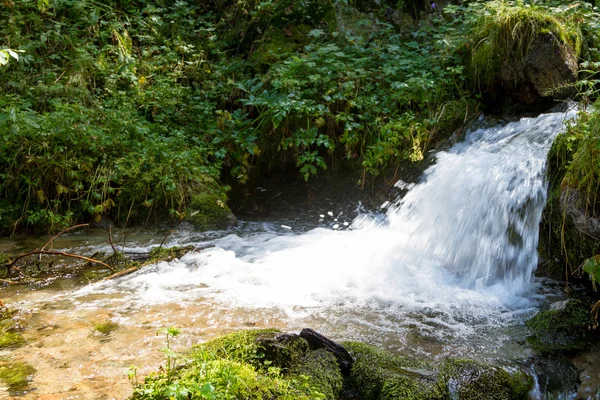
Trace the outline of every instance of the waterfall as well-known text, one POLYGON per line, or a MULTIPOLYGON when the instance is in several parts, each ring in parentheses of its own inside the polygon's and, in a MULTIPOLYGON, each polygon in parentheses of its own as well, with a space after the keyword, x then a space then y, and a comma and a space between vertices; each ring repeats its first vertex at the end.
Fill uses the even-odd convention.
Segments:
MULTIPOLYGON (((277 224, 196 243, 200 245, 211 244, 216 247, 197 253, 190 253, 178 260, 156 264, 130 276, 89 286, 75 294, 85 302, 104 291, 113 302, 116 296, 128 307, 174 303, 191 305, 200 302, 218 310, 220 320, 245 320, 249 314, 256 318, 324 319, 334 326, 360 325, 362 330, 388 330, 397 332, 405 327, 415 327, 434 335, 450 330, 453 336, 473 333, 475 328, 509 324, 534 308, 531 292, 532 275, 537 263, 537 244, 539 224, 546 197, 545 167, 547 154, 554 138, 573 114, 550 113, 468 133, 465 139, 448 150, 437 153, 434 165, 425 171, 422 180, 391 206, 385 218, 358 216, 348 228, 340 222, 338 230, 319 228, 301 233, 279 228, 277 224)), ((194 244, 194 239, 174 238, 171 244, 194 244)))
POLYGON ((413 188, 389 212, 389 230, 408 232, 409 239, 402 246, 403 250, 414 263, 424 255, 435 260, 459 277, 462 284, 471 288, 492 285, 499 282, 514 294, 527 289, 537 264, 537 248, 540 220, 546 200, 547 186, 545 175, 546 157, 553 140, 560 131, 566 119, 574 114, 551 113, 469 133, 464 141, 445 151, 438 153, 436 163, 425 172, 423 182, 413 188))

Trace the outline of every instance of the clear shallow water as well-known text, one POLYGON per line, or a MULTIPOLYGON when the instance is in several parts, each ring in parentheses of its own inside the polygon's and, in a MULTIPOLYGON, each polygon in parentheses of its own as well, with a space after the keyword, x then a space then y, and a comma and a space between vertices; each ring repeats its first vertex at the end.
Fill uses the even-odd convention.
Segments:
MULTIPOLYGON (((404 198, 384 207, 386 213, 362 214, 358 204, 354 220, 333 211, 313 216, 317 225, 325 226, 299 233, 288 225, 275 223, 244 223, 237 231, 203 234, 182 230, 168 237, 168 245, 212 245, 216 247, 185 255, 181 259, 149 266, 134 274, 116 280, 44 292, 7 291, 8 297, 35 312, 40 321, 61 320, 60 331, 66 338, 78 331, 92 349, 105 348, 116 357, 110 343, 121 343, 117 348, 130 359, 152 360, 152 352, 160 346, 149 339, 159 327, 178 326, 188 332, 187 341, 245 327, 270 326, 293 330, 309 326, 340 339, 360 339, 396 350, 404 350, 436 357, 449 354, 482 358, 523 359, 528 353, 522 321, 536 312, 540 304, 560 295, 556 287, 531 279, 537 262, 538 226, 546 195, 544 168, 547 151, 567 116, 563 114, 547 114, 468 134, 466 140, 437 155, 437 162, 425 172, 422 182, 411 188, 404 198), (118 322, 122 328, 99 348, 88 330, 103 312, 106 318, 118 322)), ((103 239, 71 234, 56 244, 81 254, 111 250, 103 239)), ((156 235, 130 236, 124 249, 142 253, 157 245, 163 237, 156 235)), ((23 358, 32 357, 26 347, 17 351, 23 358)), ((68 353, 67 344, 55 346, 68 353)), ((32 343, 41 340, 32 333, 32 343)))

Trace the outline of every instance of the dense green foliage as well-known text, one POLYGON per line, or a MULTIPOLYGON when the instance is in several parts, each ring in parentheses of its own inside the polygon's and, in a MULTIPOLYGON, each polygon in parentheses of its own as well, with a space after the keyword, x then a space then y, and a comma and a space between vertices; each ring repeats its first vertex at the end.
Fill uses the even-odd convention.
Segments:
POLYGON ((332 2, 286 0, 201 3, 190 1, 149 1, 105 2, 58 0, 37 2, 29 0, 1 5, 7 18, 0 28, 5 45, 24 52, 0 71, 0 166, 0 228, 6 232, 25 227, 60 227, 76 220, 109 215, 121 222, 168 212, 173 218, 185 218, 191 196, 210 191, 223 201, 220 179, 223 171, 237 182, 246 182, 256 167, 292 162, 305 179, 339 160, 347 160, 376 174, 392 160, 421 159, 429 141, 439 130, 447 130, 475 109, 472 101, 461 92, 463 76, 450 40, 456 24, 437 21, 412 35, 400 35, 391 24, 359 14, 352 14, 347 30, 337 29, 344 7, 332 2))
MULTIPOLYGON (((468 70, 490 69, 485 54, 492 53, 501 58, 514 43, 526 43, 533 29, 550 30, 584 54, 594 52, 585 33, 592 32, 597 20, 585 2, 572 8, 472 2, 461 6, 447 5, 443 15, 424 15, 411 32, 399 20, 388 13, 388 3, 303 0, 257 0, 200 2, 192 0, 138 0, 97 2, 90 0, 25 0, 0 4, 5 19, 0 27, 4 55, 19 56, 0 69, 0 230, 6 233, 29 227, 57 228, 79 220, 97 219, 107 215, 118 222, 155 220, 166 214, 177 220, 191 217, 193 196, 210 196, 212 206, 224 207, 227 184, 243 184, 265 170, 294 170, 304 180, 326 168, 344 163, 364 172, 361 182, 402 160, 420 160, 435 141, 460 126, 478 109, 478 88, 468 70), (531 22, 523 32, 513 26, 515 20, 531 22), (520 37, 506 41, 507 30, 520 37), (495 40, 480 41, 486 33, 495 40)), ((406 2, 416 11, 422 6, 406 2)), ((198 216, 201 225, 210 220, 198 216)))

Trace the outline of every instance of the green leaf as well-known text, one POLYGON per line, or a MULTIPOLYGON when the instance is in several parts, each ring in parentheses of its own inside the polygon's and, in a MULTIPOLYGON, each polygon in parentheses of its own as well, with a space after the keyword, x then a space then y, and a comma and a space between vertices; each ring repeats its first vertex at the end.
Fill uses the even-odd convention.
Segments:
POLYGON ((591 280, 594 287, 600 283, 600 254, 590 258, 584 261, 583 266, 583 271, 587 273, 591 280))

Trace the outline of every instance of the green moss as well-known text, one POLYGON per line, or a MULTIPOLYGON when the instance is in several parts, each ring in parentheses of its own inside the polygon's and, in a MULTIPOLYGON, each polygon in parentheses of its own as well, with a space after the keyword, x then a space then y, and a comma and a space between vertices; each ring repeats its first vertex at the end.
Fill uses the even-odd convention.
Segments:
POLYGON ((255 330, 237 332, 217 339, 195 348, 185 366, 176 370, 175 375, 169 378, 166 374, 158 374, 148 377, 142 385, 135 388, 132 399, 162 399, 177 395, 194 398, 233 399, 307 399, 330 398, 341 389, 341 376, 333 355, 314 352, 311 356, 303 358, 298 364, 284 370, 264 358, 261 336, 273 337, 274 330, 255 330))
POLYGON ((336 358, 333 354, 324 349, 307 352, 304 357, 291 367, 290 372, 292 376, 296 376, 298 380, 302 376, 310 377, 309 382, 312 388, 318 392, 324 395, 326 399, 333 399, 338 398, 342 390, 344 380, 336 358))
POLYGON ((21 362, 2 362, 0 365, 0 378, 8 387, 12 391, 26 388, 31 380, 36 371, 31 365, 21 362))
POLYGON ((185 246, 181 247, 177 246, 169 247, 164 247, 160 246, 155 248, 150 251, 150 259, 146 262, 155 263, 159 261, 170 260, 181 257, 187 253, 194 250, 196 248, 193 246, 185 246))
POLYGON ((397 356, 358 342, 348 342, 343 344, 356 359, 349 377, 346 382, 347 389, 363 400, 388 399, 436 399, 441 398, 441 392, 435 383, 436 375, 430 365, 409 357, 397 356))
POLYGON ((108 335, 114 331, 120 326, 116 323, 112 321, 107 321, 96 324, 93 329, 103 335, 108 335))
POLYGON ((187 211, 187 220, 191 222, 197 230, 212 230, 225 229, 234 224, 236 220, 228 206, 226 204, 224 199, 211 192, 202 192, 191 196, 190 205, 187 211))
POLYGON ((492 1, 486 4, 486 12, 482 14, 472 38, 470 67, 478 84, 489 84, 497 78, 503 64, 508 58, 518 63, 524 60, 533 41, 540 35, 546 33, 551 33, 562 43, 574 50, 575 54, 580 55, 582 38, 576 21, 571 21, 569 15, 559 16, 549 8, 532 6, 514 5, 501 1, 492 1))
POLYGON ((590 336, 590 328, 593 323, 588 306, 579 300, 568 300, 563 309, 550 309, 540 312, 525 323, 534 335, 531 339, 532 344, 539 350, 545 351, 575 350, 585 347, 588 343, 590 336))
POLYGON ((258 67, 268 67, 283 59, 290 57, 294 53, 306 42, 306 35, 311 27, 303 26, 298 27, 292 27, 286 32, 282 31, 281 28, 275 28, 271 27, 264 36, 259 46, 250 56, 249 61, 258 67))
POLYGON ((248 330, 236 332, 220 337, 198 347, 210 352, 216 357, 233 359, 240 362, 252 362, 263 357, 262 351, 258 343, 258 338, 262 335, 269 335, 279 331, 272 329, 261 329, 257 330, 248 330))
POLYGON ((362 343, 348 342, 343 344, 355 358, 355 362, 348 376, 344 377, 334 355, 324 349, 312 350, 304 339, 297 335, 281 334, 274 330, 255 330, 238 332, 216 339, 196 348, 189 359, 178 368, 170 379, 164 373, 151 376, 141 385, 135 388, 134 399, 163 399, 178 394, 184 398, 249 399, 336 399, 342 398, 368 400, 426 399, 431 400, 453 398, 458 395, 461 400, 483 399, 510 400, 526 399, 533 382, 529 376, 520 372, 510 373, 501 368, 483 365, 473 361, 459 360, 446 360, 438 370, 428 363, 409 357, 393 355, 362 343))
POLYGON ((288 370, 297 365, 306 357, 310 350, 308 342, 297 335, 283 334, 279 332, 266 332, 256 337, 261 351, 264 355, 264 359, 276 367, 288 370))
POLYGON ((600 178, 600 165, 597 158, 598 134, 600 130, 600 103, 595 107, 591 107, 586 111, 582 111, 577 119, 568 125, 567 130, 556 138, 548 157, 548 171, 550 186, 548 203, 543 215, 540 233, 540 255, 548 260, 558 278, 568 277, 571 271, 575 272, 585 260, 600 253, 600 242, 590 235, 581 231, 584 226, 576 226, 572 219, 565 211, 565 202, 561 198, 569 197, 569 205, 579 209, 589 217, 600 218, 600 197, 598 193, 600 178), (565 265, 568 269, 565 274, 565 265))
POLYGON ((22 336, 19 332, 2 332, 0 335, 0 349, 5 348, 13 347, 17 347, 23 344, 24 340, 22 336))
POLYGON ((529 399, 529 392, 533 386, 533 379, 525 373, 518 371, 511 374, 501 368, 487 365, 483 365, 471 360, 459 360, 447 359, 442 366, 438 384, 441 391, 445 392, 445 398, 457 398, 463 400, 481 400, 485 399, 496 400, 510 400, 529 399))
POLYGON ((0 307, 0 349, 5 348, 17 347, 23 344, 24 340, 20 332, 24 329, 24 323, 22 315, 20 315, 19 310, 11 309, 7 307, 0 307))

